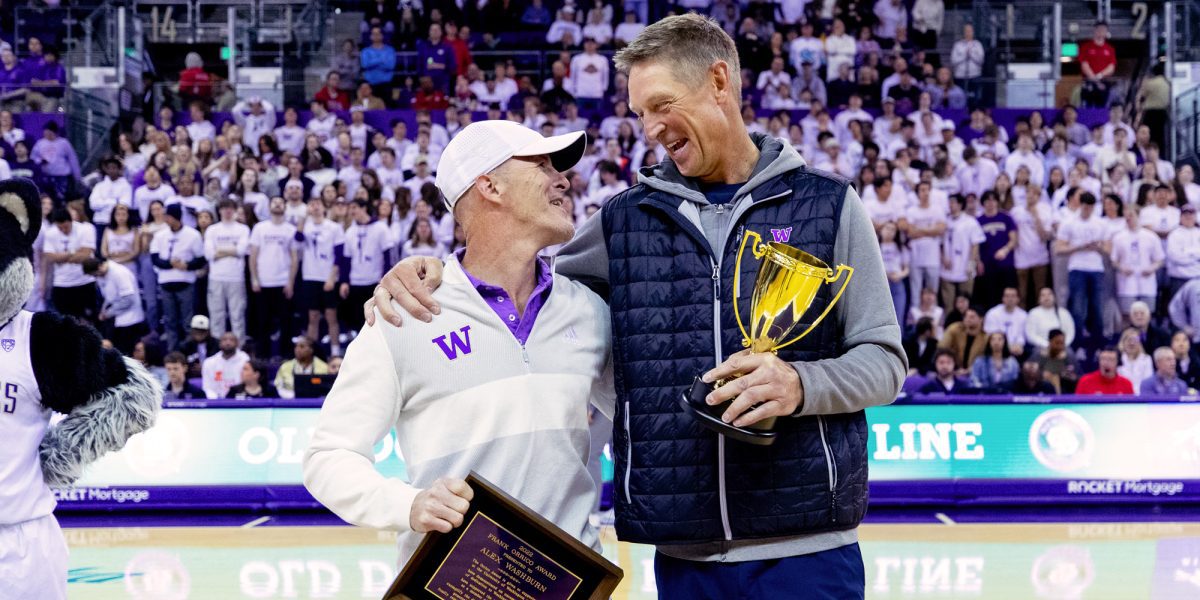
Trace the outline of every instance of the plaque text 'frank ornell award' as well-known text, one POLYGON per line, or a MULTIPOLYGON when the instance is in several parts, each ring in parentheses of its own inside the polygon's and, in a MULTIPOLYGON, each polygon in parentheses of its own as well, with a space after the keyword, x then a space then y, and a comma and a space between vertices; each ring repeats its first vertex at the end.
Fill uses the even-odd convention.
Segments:
POLYGON ((482 598, 498 600, 601 600, 609 598, 623 576, 621 569, 544 518, 529 509, 472 471, 465 480, 475 493, 462 525, 446 534, 432 532, 426 535, 385 596, 383 600, 476 600, 482 598))
MULTIPOLYGON (((743 337, 743 346, 755 353, 776 352, 808 335, 829 313, 842 296, 853 273, 853 267, 839 264, 835 270, 816 257, 792 246, 776 242, 764 244, 759 233, 747 230, 738 251, 733 283, 733 310, 743 337), (753 238, 752 255, 761 261, 752 294, 749 331, 743 323, 738 307, 742 259, 747 243, 753 238), (819 316, 801 333, 790 340, 784 341, 809 309, 822 285, 836 283, 845 273, 842 285, 819 316)), ((712 390, 730 382, 733 378, 706 384, 697 376, 690 389, 683 393, 680 402, 683 408, 705 426, 731 438, 757 445, 770 445, 775 439, 775 417, 767 418, 746 427, 736 427, 720 419, 733 400, 711 407, 704 400, 712 390)))

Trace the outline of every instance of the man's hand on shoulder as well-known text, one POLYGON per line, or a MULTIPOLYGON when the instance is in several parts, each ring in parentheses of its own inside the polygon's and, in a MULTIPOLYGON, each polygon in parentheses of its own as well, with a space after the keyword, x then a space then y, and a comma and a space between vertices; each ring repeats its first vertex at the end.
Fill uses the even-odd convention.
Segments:
POLYGON ((454 528, 462 525, 464 516, 473 497, 473 491, 464 479, 452 478, 440 478, 430 487, 418 493, 413 502, 410 511, 410 526, 414 532, 423 533, 434 531, 448 533, 454 528))
POLYGON ((703 380, 709 383, 735 375, 741 375, 712 392, 707 399, 709 405, 718 405, 730 399, 734 399, 723 415, 722 420, 738 427, 746 427, 769 417, 781 417, 794 415, 803 406, 804 394, 797 370, 773 353, 751 353, 746 349, 731 356, 723 363, 704 375, 703 380))
POLYGON ((395 265, 383 278, 375 289, 374 296, 364 304, 364 314, 368 325, 374 325, 375 318, 374 311, 377 307, 383 319, 398 327, 402 324, 401 314, 392 305, 391 301, 395 300, 407 314, 425 322, 432 321, 433 316, 440 313, 440 307, 432 295, 433 291, 441 286, 444 267, 441 261, 431 257, 414 257, 404 259, 395 265))

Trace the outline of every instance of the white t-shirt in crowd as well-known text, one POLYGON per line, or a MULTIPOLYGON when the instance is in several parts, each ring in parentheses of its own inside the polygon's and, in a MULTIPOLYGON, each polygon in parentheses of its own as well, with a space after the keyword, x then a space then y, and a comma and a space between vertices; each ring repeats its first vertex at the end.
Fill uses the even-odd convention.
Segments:
POLYGON ((898 187, 893 185, 891 193, 886 201, 880 201, 875 193, 874 187, 868 190, 863 194, 863 203, 868 215, 873 223, 877 225, 887 222, 898 222, 900 218, 905 216, 909 203, 905 193, 901 191, 898 187))
POLYGON ((289 202, 285 203, 284 216, 284 222, 288 223, 295 226, 304 221, 307 217, 308 208, 306 202, 302 201, 294 203, 289 202))
POLYGON ((401 251, 401 259, 411 256, 426 256, 441 259, 445 258, 446 254, 445 247, 439 243, 435 243, 432 245, 415 245, 414 240, 406 240, 402 246, 401 251))
POLYGON ((134 191, 133 198, 133 206, 138 212, 142 223, 148 222, 150 205, 153 201, 157 200, 163 203, 165 208, 167 199, 177 194, 175 190, 171 185, 164 183, 153 189, 144 184, 140 186, 134 191))
POLYGON ((201 211, 208 211, 213 212, 213 204, 207 197, 199 195, 185 196, 176 195, 171 196, 165 201, 164 206, 168 206, 178 204, 182 205, 182 214, 181 221, 185 227, 196 228, 197 224, 196 214, 201 211))
POLYGON ((115 315, 114 322, 115 327, 128 327, 145 321, 145 316, 140 297, 137 279, 130 269, 121 264, 114 261, 108 261, 107 273, 103 279, 98 281, 101 293, 106 303, 114 301, 122 297, 133 296, 134 300, 129 310, 115 315))
POLYGON ((301 273, 303 281, 318 282, 326 282, 332 271, 336 260, 335 247, 344 244, 344 231, 340 225, 325 218, 319 225, 314 223, 313 219, 309 218, 305 221, 303 233, 304 237, 301 273))
POLYGON ((187 125, 186 129, 194 145, 203 140, 215 140, 216 134, 216 129, 212 122, 207 120, 195 121, 187 125))
POLYGON ((880 248, 886 274, 898 273, 904 270, 910 264, 911 256, 909 249, 902 248, 897 244, 893 242, 891 243, 881 243, 880 248))
MULTIPOLYGON (((190 262, 197 258, 204 256, 204 244, 200 233, 195 229, 184 225, 177 231, 173 231, 168 227, 164 228, 153 236, 150 246, 150 255, 157 255, 160 259, 169 262, 175 259, 179 259, 185 262, 190 262)), ((181 270, 173 268, 164 269, 156 267, 157 276, 159 284, 170 283, 192 283, 196 281, 197 274, 195 270, 181 270)))
POLYGON ((604 97, 609 81, 610 66, 608 58, 598 53, 589 55, 585 52, 574 56, 570 62, 570 72, 574 85, 574 95, 578 98, 596 99, 604 97))
POLYGON ((243 365, 251 359, 244 351, 238 349, 232 357, 226 358, 220 351, 202 361, 202 385, 207 397, 211 399, 226 398, 229 389, 241 383, 243 365))
POLYGON ((205 232, 205 254, 209 262, 209 280, 218 282, 240 283, 245 281, 245 258, 248 254, 248 247, 250 231, 246 225, 235 221, 231 223, 219 222, 212 224, 205 232), (215 255, 217 250, 233 250, 237 251, 237 256, 225 256, 216 260, 215 255))
POLYGON ((1165 236, 1178 227, 1180 220, 1180 210, 1176 207, 1172 206, 1168 206, 1161 208, 1154 204, 1149 204, 1143 208, 1139 214, 1140 222, 1141 226, 1151 230, 1161 236, 1165 236))
POLYGON ((93 223, 102 226, 107 225, 110 221, 112 210, 118 204, 123 204, 127 206, 133 206, 133 191, 128 181, 121 176, 114 180, 106 177, 93 186, 89 199, 89 206, 93 212, 93 223))
MULTIPOLYGON (((909 246, 912 258, 912 265, 916 267, 939 268, 941 264, 941 236, 925 236, 910 239, 909 246)), ((919 203, 909 206, 906 212, 906 218, 910 226, 915 226, 924 229, 928 229, 947 222, 945 211, 930 202, 929 206, 921 207, 919 203)))
POLYGON ((336 123, 337 118, 335 114, 331 113, 327 113, 324 119, 312 118, 307 122, 305 127, 308 133, 312 133, 316 135, 322 143, 330 138, 336 123))
POLYGON ((377 220, 364 225, 354 222, 345 232, 344 254, 351 259, 349 283, 354 286, 364 286, 377 284, 382 278, 385 260, 384 253, 397 245, 397 240, 386 223, 377 220))
POLYGON ((380 183, 385 188, 394 188, 404 184, 404 180, 403 171, 397 167, 390 169, 381 166, 375 170, 380 183))
POLYGON ((307 133, 305 129, 299 126, 289 126, 285 125, 274 129, 274 135, 280 152, 286 152, 297 156, 301 154, 304 148, 305 140, 307 133))
POLYGON ((1027 312, 1018 306, 1010 313, 1002 303, 994 307, 986 312, 983 328, 986 333, 1000 332, 1005 334, 1006 338, 1010 345, 1021 347, 1025 345, 1025 329, 1027 312))
POLYGON ((258 221, 266 221, 270 220, 269 207, 269 202, 270 198, 264 193, 260 192, 246 192, 241 199, 244 207, 249 207, 255 215, 258 221))
POLYGON ((1200 226, 1185 227, 1181 226, 1170 233, 1166 241, 1166 258, 1167 274, 1171 277, 1186 279, 1200 278, 1200 226))
POLYGON ((968 270, 971 263, 972 248, 985 241, 985 236, 977 219, 965 213, 961 213, 958 218, 953 218, 949 220, 942 242, 943 259, 949 257, 950 263, 948 268, 944 264, 939 277, 943 280, 958 283, 966 282, 970 277, 968 270))
MULTIPOLYGON (((43 229, 44 233, 42 248, 44 253, 72 254, 81 248, 96 249, 96 236, 94 226, 89 223, 72 222, 71 232, 64 235, 54 223, 43 229)), ((62 288, 78 287, 92 283, 96 280, 92 276, 84 275, 81 263, 60 262, 53 265, 52 286, 62 288)))
POLYGON ((982 196, 983 192, 992 188, 999 173, 999 169, 996 163, 990 159, 978 157, 974 165, 964 164, 957 168, 961 192, 964 196, 974 194, 977 198, 982 196))
POLYGON ((1035 222, 1033 212, 1040 218, 1043 228, 1049 235, 1053 235, 1053 212, 1048 204, 1043 202, 1038 202, 1034 207, 1034 211, 1029 210, 1025 204, 1016 204, 1009 213, 1017 226, 1018 242, 1013 254, 1016 269, 1025 269, 1049 264, 1050 258, 1048 240, 1042 238, 1035 222))
POLYGON ((286 222, 278 223, 271 221, 264 221, 256 224, 250 233, 249 246, 258 249, 256 268, 260 286, 268 289, 287 286, 292 257, 291 252, 295 245, 296 226, 286 222))
MULTIPOLYGON (((1093 214, 1092 218, 1085 220, 1081 217, 1065 221, 1059 229, 1057 239, 1064 240, 1072 247, 1077 247, 1088 243, 1106 240, 1107 228, 1103 226, 1102 220, 1093 214)), ((1070 254, 1068 258, 1068 270, 1075 270, 1089 272, 1104 272, 1104 261, 1098 250, 1081 250, 1070 254)))
POLYGON ((1161 242, 1154 233, 1140 226, 1134 232, 1126 228, 1114 235, 1111 241, 1111 256, 1115 269, 1115 278, 1117 295, 1126 297, 1139 296, 1157 296, 1156 274, 1152 271, 1146 275, 1142 275, 1141 271, 1148 270, 1156 262, 1164 260, 1164 253, 1161 242), (1123 268, 1133 270, 1132 274, 1121 273, 1123 268))

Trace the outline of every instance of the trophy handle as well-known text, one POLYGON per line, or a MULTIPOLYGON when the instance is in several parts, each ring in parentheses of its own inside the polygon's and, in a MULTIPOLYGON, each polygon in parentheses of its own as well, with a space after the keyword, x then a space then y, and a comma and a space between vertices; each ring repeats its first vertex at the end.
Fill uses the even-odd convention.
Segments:
POLYGON ((810 333, 830 312, 840 299, 845 291, 849 281, 853 274, 854 268, 846 265, 838 265, 836 273, 830 275, 825 278, 825 283, 830 284, 835 283, 845 272, 845 277, 841 288, 828 304, 825 309, 807 329, 798 336, 789 341, 774 348, 774 352, 798 341, 810 333))
POLYGON ((755 241, 752 247, 752 253, 757 257, 761 258, 759 247, 761 244, 761 236, 754 231, 746 230, 737 255, 733 283, 733 308, 736 320, 743 337, 743 344, 748 347, 750 343, 750 337, 742 321, 738 307, 738 297, 740 294, 740 267, 744 251, 748 240, 753 237, 755 241))

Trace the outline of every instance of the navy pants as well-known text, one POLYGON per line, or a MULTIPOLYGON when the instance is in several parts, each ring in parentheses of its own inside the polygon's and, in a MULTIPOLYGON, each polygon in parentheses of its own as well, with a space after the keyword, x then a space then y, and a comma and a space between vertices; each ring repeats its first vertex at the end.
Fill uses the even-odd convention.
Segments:
POLYGON ((1076 332, 1075 347, 1098 348, 1104 344, 1103 335, 1103 309, 1102 284, 1105 273, 1088 271, 1072 270, 1068 273, 1069 287, 1071 291, 1069 298, 1069 309, 1075 323, 1076 332))
POLYGON ((684 598, 691 600, 794 599, 831 600, 862 599, 865 595, 865 572, 859 544, 855 543, 823 552, 780 559, 731 563, 687 561, 655 553, 655 575, 659 598, 665 600, 684 598))

